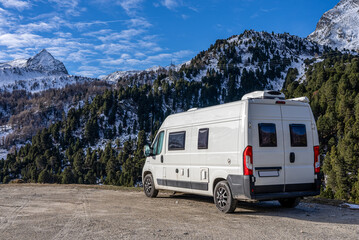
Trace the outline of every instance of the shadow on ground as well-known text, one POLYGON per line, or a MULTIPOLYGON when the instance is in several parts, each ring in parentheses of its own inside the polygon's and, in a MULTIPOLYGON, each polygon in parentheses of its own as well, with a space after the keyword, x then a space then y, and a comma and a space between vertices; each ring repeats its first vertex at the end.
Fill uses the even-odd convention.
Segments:
MULTIPOLYGON (((307 221, 341 224, 359 224, 359 210, 354 210, 337 206, 328 205, 303 201, 295 208, 285 208, 280 205, 278 201, 247 202, 239 200, 236 211, 232 215, 263 216, 272 216, 289 218, 307 221)), ((197 195, 177 193, 170 195, 159 195, 158 198, 178 199, 213 204, 213 208, 215 208, 214 202, 212 197, 201 196, 197 195)), ((222 214, 219 211, 218 214, 222 214)))

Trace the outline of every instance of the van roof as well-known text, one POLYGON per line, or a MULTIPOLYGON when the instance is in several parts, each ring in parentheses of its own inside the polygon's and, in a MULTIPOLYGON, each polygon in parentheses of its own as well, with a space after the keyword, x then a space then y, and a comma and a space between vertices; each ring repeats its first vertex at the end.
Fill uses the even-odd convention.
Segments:
MULTIPOLYGON (((192 108, 185 112, 176 113, 168 116, 165 120, 162 125, 163 128, 167 128, 194 124, 197 122, 195 118, 194 120, 195 115, 205 115, 206 121, 204 122, 208 122, 221 119, 222 120, 230 119, 239 118, 242 110, 241 108, 247 100, 249 104, 268 104, 272 105, 279 102, 283 104, 300 106, 309 105, 309 101, 307 97, 300 97, 302 98, 289 99, 285 100, 280 98, 280 100, 271 98, 246 98, 239 101, 230 102, 230 103, 221 104, 204 108, 192 108), (207 112, 212 112, 213 110, 217 114, 206 115, 204 114, 207 112)), ((244 96, 249 95, 248 93, 244 96)), ((259 93, 255 93, 254 95, 259 93)))

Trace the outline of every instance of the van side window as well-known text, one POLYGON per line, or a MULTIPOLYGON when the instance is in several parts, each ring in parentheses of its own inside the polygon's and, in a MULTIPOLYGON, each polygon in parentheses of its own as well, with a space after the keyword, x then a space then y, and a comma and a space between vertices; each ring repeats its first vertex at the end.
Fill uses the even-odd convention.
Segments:
POLYGON ((168 150, 184 150, 185 148, 185 138, 186 132, 184 131, 179 132, 169 133, 168 150))
POLYGON ((202 128, 204 129, 199 129, 198 136, 198 149, 208 149, 208 145, 209 129, 207 128, 202 128))
POLYGON ((289 127, 290 128, 291 144, 292 147, 305 147, 307 146, 306 127, 304 124, 290 124, 289 127))
POLYGON ((154 152, 155 155, 159 155, 162 151, 163 142, 164 136, 164 131, 160 132, 158 139, 158 142, 156 152, 154 152))
POLYGON ((259 143, 260 147, 277 147, 276 128, 275 124, 271 123, 260 123, 258 124, 259 134, 259 143))
POLYGON ((153 144, 153 155, 159 155, 162 151, 163 142, 164 136, 164 131, 161 131, 158 135, 153 144))

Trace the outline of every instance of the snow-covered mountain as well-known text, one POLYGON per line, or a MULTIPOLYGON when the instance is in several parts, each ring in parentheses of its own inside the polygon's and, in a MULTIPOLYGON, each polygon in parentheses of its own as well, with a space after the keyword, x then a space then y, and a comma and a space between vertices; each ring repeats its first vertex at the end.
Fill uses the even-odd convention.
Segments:
POLYGON ((56 59, 45 49, 29 59, 19 59, 4 63, 0 63, 0 91, 27 90, 27 91, 36 92, 52 88, 61 88, 67 85, 72 84, 96 80, 91 78, 68 75, 68 71, 62 62, 56 59))
POLYGON ((359 0, 341 0, 334 8, 330 10, 323 14, 317 25, 316 30, 308 36, 308 39, 316 42, 323 45, 328 45, 334 48, 342 49, 359 50, 359 0))
POLYGON ((296 68, 298 71, 298 79, 304 76, 305 62, 306 59, 318 58, 323 52, 324 48, 318 44, 299 37, 288 34, 278 34, 248 30, 241 34, 233 36, 227 39, 222 39, 211 45, 209 49, 201 52, 190 61, 176 66, 151 68, 143 71, 119 71, 106 76, 103 80, 118 82, 125 85, 151 83, 160 76, 161 79, 174 80, 183 79, 189 81, 202 81, 207 76, 209 72, 221 74, 222 87, 226 87, 231 74, 235 79, 237 87, 243 87, 244 92, 248 90, 241 81, 248 77, 248 73, 254 77, 250 80, 259 88, 263 88, 279 90, 282 88, 289 68, 296 68), (258 80, 262 83, 257 84, 258 80))

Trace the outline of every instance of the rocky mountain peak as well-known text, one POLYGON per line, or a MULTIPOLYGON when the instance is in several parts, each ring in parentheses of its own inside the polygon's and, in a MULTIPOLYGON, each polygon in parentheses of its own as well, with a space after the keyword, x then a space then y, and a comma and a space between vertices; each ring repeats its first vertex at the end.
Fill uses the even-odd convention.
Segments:
POLYGON ((28 59, 27 62, 26 67, 30 69, 39 71, 43 72, 47 72, 51 74, 68 74, 67 70, 63 63, 60 61, 56 59, 45 49, 44 49, 34 56, 28 59))
POLYGON ((359 50, 359 30, 357 26, 359 26, 359 0, 341 0, 334 8, 330 10, 323 14, 323 15, 317 24, 316 29, 313 33, 308 36, 309 40, 317 42, 323 45, 328 45, 334 48, 343 49, 359 50))

